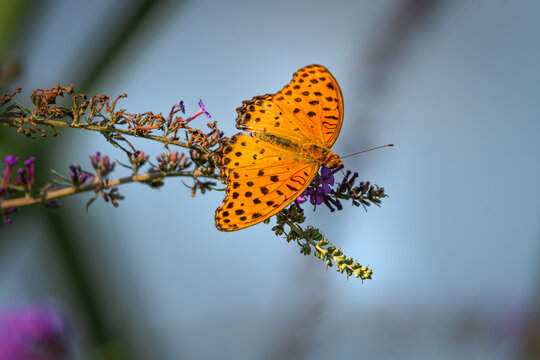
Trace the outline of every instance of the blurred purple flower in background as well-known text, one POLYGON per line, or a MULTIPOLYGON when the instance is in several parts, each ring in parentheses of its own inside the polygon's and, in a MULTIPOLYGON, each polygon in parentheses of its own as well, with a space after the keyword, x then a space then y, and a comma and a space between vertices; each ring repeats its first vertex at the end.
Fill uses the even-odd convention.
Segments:
POLYGON ((63 360, 69 358, 69 328, 65 320, 59 311, 53 307, 45 306, 36 306, 4 310, 0 315, 0 360, 63 360))

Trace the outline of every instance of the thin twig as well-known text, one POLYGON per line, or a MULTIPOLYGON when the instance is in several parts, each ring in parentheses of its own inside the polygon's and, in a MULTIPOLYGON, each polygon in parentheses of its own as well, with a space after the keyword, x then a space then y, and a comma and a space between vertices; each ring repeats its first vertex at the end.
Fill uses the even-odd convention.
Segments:
MULTIPOLYGON (((87 185, 76 187, 69 187, 57 190, 48 191, 44 196, 39 195, 32 197, 24 197, 6 200, 0 202, 0 209, 6 209, 35 204, 60 198, 79 193, 92 191, 103 185, 100 184, 92 183, 87 185)), ((146 182, 167 177, 178 177, 182 176, 187 177, 201 177, 205 178, 218 179, 218 176, 203 175, 199 170, 186 172, 179 171, 164 173, 159 172, 153 173, 148 173, 130 176, 107 181, 107 187, 112 187, 126 183, 137 182, 146 182)))
MULTIPOLYGON (((189 145, 185 142, 174 140, 170 140, 166 138, 149 134, 144 136, 140 136, 136 132, 113 127, 79 123, 75 124, 60 120, 51 120, 46 118, 16 117, 0 116, 0 122, 12 126, 18 126, 31 123, 55 127, 60 127, 75 128, 100 132, 115 132, 120 134, 150 139, 161 142, 161 143, 174 145, 186 148, 198 148, 198 146, 193 145, 189 145)), ((202 149, 199 150, 206 152, 202 149)))

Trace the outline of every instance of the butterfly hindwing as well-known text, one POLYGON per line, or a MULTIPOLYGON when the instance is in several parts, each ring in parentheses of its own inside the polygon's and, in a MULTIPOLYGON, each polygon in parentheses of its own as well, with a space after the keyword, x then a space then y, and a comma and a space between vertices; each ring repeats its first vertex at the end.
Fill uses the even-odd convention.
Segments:
POLYGON ((313 163, 290 158, 284 158, 280 152, 265 143, 244 134, 237 134, 230 139, 226 138, 220 143, 220 147, 216 152, 219 160, 218 165, 225 180, 228 184, 223 205, 216 210, 215 220, 217 229, 224 231, 229 231, 241 229, 256 224, 277 213, 300 195, 310 183, 318 170, 318 166, 313 163))

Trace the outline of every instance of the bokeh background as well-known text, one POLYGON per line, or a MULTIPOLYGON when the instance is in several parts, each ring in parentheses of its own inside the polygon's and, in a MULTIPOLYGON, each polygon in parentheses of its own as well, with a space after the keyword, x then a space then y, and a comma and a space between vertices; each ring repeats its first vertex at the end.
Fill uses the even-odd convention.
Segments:
MULTIPOLYGON (((118 209, 98 200, 85 212, 86 194, 63 200, 61 209, 53 213, 41 208, 19 210, 12 225, 0 225, 0 309, 46 302, 62 309, 72 325, 74 359, 333 359, 342 358, 407 359, 540 359, 540 191, 538 187, 540 144, 540 47, 538 43, 540 3, 535 1, 354 0, 194 1, 21 0, 0 2, 0 60, 10 70, 1 83, 4 94, 19 85, 24 90, 18 101, 27 101, 32 89, 74 84, 76 91, 114 96, 128 93, 121 106, 131 113, 148 111, 166 113, 182 98, 192 114, 200 98, 226 135, 235 134, 236 107, 253 96, 277 91, 290 80, 294 71, 308 64, 319 63, 329 68, 341 85, 345 106, 343 130, 333 149, 343 155, 392 142, 397 146, 345 159, 346 168, 359 171, 361 178, 385 187, 389 195, 380 208, 348 208, 335 214, 321 208, 307 217, 346 253, 374 270, 373 281, 348 280, 316 259, 300 255, 297 246, 275 236, 265 224, 234 233, 218 233, 213 224, 213 213, 224 195, 217 191, 193 198, 180 180, 169 179, 159 191, 136 183, 119 188, 126 197, 118 209)), ((0 129, 0 155, 36 156, 41 177, 50 177, 49 168, 65 172, 72 162, 89 167, 89 154, 98 151, 123 161, 123 155, 97 134, 63 130, 58 138, 27 140, 10 127, 0 129)), ((160 145, 142 141, 136 146, 154 156, 164 150, 160 145)))

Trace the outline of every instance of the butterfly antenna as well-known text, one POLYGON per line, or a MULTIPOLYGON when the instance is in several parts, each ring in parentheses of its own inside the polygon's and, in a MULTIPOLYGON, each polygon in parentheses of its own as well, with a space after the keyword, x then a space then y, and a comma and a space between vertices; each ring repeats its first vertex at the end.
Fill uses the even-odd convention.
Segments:
MULTIPOLYGON (((341 159, 349 157, 363 153, 374 150, 386 147, 392 147, 395 145, 393 144, 388 144, 386 145, 380 146, 372 148, 358 152, 341 157, 341 159)), ((355 198, 358 198, 358 194, 355 191, 351 184, 347 184, 352 193, 354 194, 355 198)), ((341 171, 344 177, 347 175, 345 173, 342 169, 341 171)))
POLYGON ((395 145, 393 144, 388 144, 386 145, 380 146, 372 148, 358 152, 341 157, 341 159, 349 157, 363 153, 378 149, 386 147, 392 147, 395 145))

